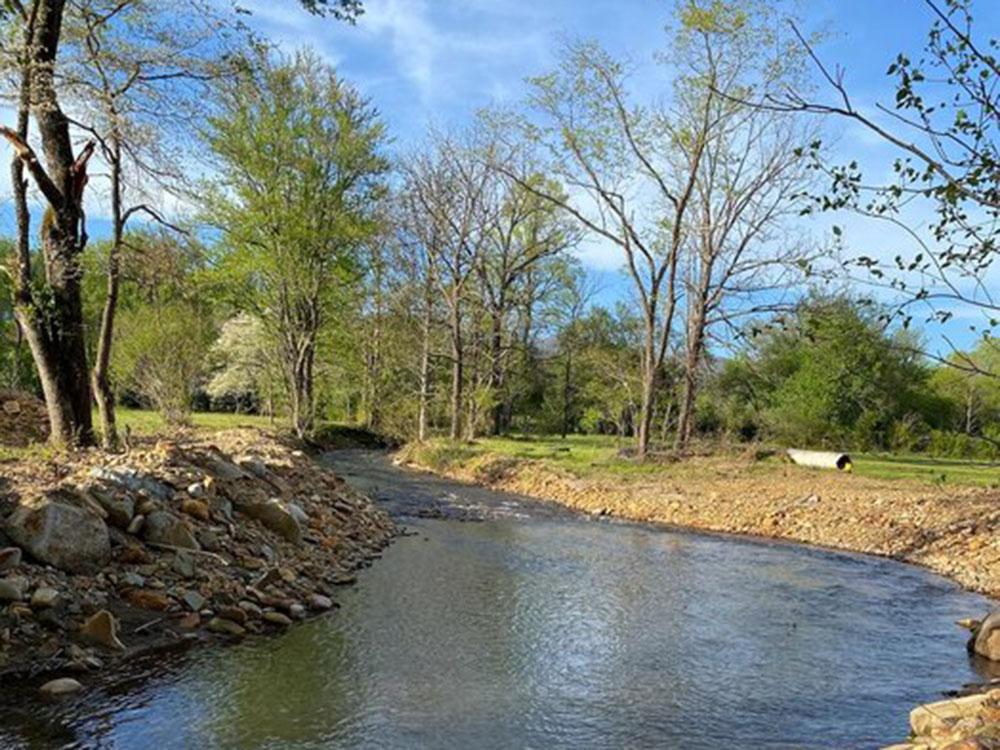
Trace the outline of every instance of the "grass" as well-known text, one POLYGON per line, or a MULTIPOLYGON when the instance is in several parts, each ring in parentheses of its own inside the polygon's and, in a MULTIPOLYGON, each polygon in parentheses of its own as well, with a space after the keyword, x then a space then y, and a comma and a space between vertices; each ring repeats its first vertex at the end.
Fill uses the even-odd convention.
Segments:
MULTIPOLYGON (((620 454, 620 448, 632 446, 631 441, 620 441, 612 436, 590 435, 571 435, 566 438, 537 436, 516 436, 480 439, 472 443, 456 443, 445 440, 436 440, 416 449, 418 461, 440 468, 468 461, 485 454, 491 454, 538 461, 550 467, 568 472, 581 477, 634 477, 668 475, 674 478, 706 469, 703 463, 679 461, 639 463, 620 454)), ((886 480, 907 480, 936 485, 975 486, 1000 486, 1000 465, 977 461, 942 459, 918 455, 852 454, 854 462, 853 475, 886 480)), ((750 471, 765 472, 781 470, 786 466, 779 454, 750 464, 750 471)))
MULTIPOLYGON (((271 421, 267 416, 214 412, 195 412, 190 415, 191 426, 196 429, 211 432, 241 427, 271 428, 276 426, 280 427, 282 423, 271 421)), ((159 412, 134 409, 118 408, 115 413, 119 430, 123 430, 127 426, 135 435, 151 435, 169 428, 159 412)))

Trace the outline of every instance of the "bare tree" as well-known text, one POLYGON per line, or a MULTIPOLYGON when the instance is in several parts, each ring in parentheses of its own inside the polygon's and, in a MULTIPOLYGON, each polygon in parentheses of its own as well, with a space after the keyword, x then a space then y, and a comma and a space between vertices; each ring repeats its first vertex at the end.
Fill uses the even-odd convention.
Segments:
POLYGON ((462 413, 465 366, 464 326, 468 288, 475 273, 478 259, 485 243, 488 218, 487 188, 491 174, 475 133, 466 133, 460 140, 438 134, 433 137, 430 149, 409 159, 405 169, 407 214, 415 235, 421 241, 429 263, 435 269, 427 274, 443 297, 447 311, 452 372, 450 437, 457 440, 462 434, 462 413))
POLYGON ((683 291, 678 279, 678 269, 685 244, 699 167, 713 122, 712 78, 705 80, 708 93, 696 118, 674 119, 668 109, 636 106, 628 97, 625 68, 594 43, 574 43, 567 46, 557 71, 534 80, 530 98, 531 118, 521 128, 548 156, 548 168, 567 188, 561 196, 522 180, 523 187, 563 208, 596 237, 620 248, 642 318, 641 392, 637 434, 637 454, 641 460, 648 452, 659 376, 672 334, 675 312, 683 291), (680 153, 675 146, 682 141, 687 147, 680 153))

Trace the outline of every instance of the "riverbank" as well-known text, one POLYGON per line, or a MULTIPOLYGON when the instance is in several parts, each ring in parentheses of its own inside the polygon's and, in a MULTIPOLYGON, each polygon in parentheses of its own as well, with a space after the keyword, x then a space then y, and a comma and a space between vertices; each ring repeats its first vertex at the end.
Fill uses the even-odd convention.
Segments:
POLYGON ((136 438, 128 452, 112 456, 96 450, 69 454, 31 453, 0 464, 0 675, 40 684, 59 677, 47 690, 78 690, 86 686, 87 674, 150 650, 240 639, 246 635, 281 632, 297 621, 334 608, 337 587, 353 583, 355 570, 370 564, 397 531, 387 515, 296 446, 254 428, 204 434, 191 433, 173 438, 136 438))

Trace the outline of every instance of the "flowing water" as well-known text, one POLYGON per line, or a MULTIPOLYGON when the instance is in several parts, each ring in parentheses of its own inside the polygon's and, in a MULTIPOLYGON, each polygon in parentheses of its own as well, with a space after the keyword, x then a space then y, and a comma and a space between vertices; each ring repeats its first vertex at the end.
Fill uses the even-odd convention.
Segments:
POLYGON ((340 597, 341 609, 274 638, 144 660, 108 675, 78 698, 51 705, 10 699, 0 710, 0 748, 217 748, 868 748, 905 736, 908 708, 976 678, 953 620, 982 611, 988 603, 921 569, 863 556, 585 519, 508 496, 399 472, 378 456, 347 453, 330 461, 387 504, 415 534, 400 539, 340 597))

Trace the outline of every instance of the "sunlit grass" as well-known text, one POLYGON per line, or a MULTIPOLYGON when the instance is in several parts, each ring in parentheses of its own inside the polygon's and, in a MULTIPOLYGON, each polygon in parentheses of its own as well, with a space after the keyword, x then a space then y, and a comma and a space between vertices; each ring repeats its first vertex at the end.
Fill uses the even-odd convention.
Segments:
MULTIPOLYGON (((567 437, 519 436, 478 439, 472 443, 435 440, 414 449, 416 458, 429 466, 441 468, 466 462, 486 454, 533 460, 550 467, 581 477, 598 478, 602 476, 631 477, 663 475, 677 478, 706 469, 705 461, 666 461, 654 459, 642 464, 622 453, 622 449, 632 447, 632 441, 604 435, 572 435, 567 437)), ((854 462, 853 475, 888 480, 908 480, 937 485, 1000 486, 1000 465, 982 462, 944 459, 918 455, 852 454, 854 462)), ((780 454, 753 462, 741 461, 745 471, 764 473, 783 470, 787 467, 780 454)), ((728 456, 736 461, 740 450, 739 446, 730 448, 728 456)), ((719 465, 725 462, 727 454, 722 453, 717 457, 719 465)), ((713 461, 716 457, 709 456, 706 460, 713 461)))
MULTIPOLYGON (((266 416, 217 412, 195 412, 190 415, 190 424, 192 428, 209 432, 242 427, 254 427, 266 429, 277 429, 288 428, 284 422, 272 420, 266 416)), ((169 426, 158 412, 145 410, 118 408, 116 412, 117 425, 121 431, 127 426, 134 435, 149 435, 168 430, 169 426)))

